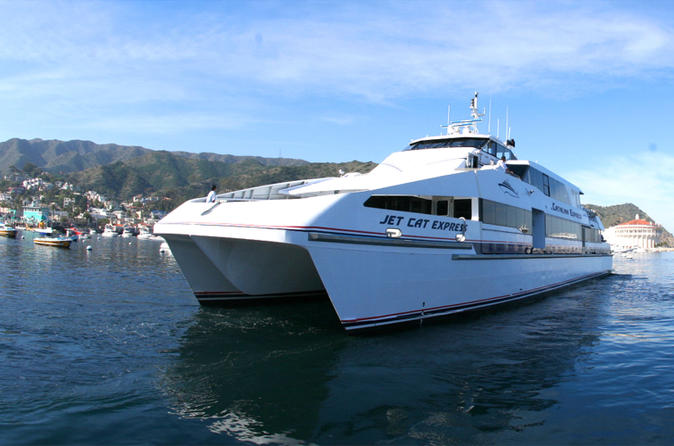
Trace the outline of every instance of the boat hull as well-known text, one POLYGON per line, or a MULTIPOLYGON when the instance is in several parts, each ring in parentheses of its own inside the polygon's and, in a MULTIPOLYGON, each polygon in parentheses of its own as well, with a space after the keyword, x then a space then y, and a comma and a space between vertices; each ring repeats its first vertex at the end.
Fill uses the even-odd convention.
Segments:
POLYGON ((195 236, 163 235, 199 302, 203 304, 236 302, 319 295, 324 293, 323 286, 307 251, 301 247, 290 244, 254 240, 195 236))
POLYGON ((612 259, 611 255, 573 254, 477 254, 471 243, 425 242, 377 237, 344 236, 304 231, 287 231, 281 238, 275 230, 266 240, 204 236, 164 235, 177 261, 200 303, 235 303, 287 297, 328 295, 342 325, 349 331, 410 322, 493 306, 519 300, 611 273, 612 259))
POLYGON ((353 244, 329 244, 309 248, 313 260, 343 326, 349 331, 449 315, 519 300, 611 273, 612 257, 607 255, 483 255, 449 249, 390 247, 386 248, 353 244))
POLYGON ((17 231, 14 229, 0 229, 0 237, 15 238, 16 238, 17 231))
POLYGON ((37 238, 33 240, 35 244, 45 246, 49 246, 63 248, 69 248, 72 241, 71 239, 65 240, 52 239, 42 238, 37 238))

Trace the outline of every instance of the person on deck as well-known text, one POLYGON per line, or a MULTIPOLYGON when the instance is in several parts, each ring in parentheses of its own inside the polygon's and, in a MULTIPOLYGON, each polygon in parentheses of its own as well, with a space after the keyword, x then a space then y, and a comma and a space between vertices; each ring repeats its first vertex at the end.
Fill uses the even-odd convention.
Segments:
POLYGON ((215 202, 216 200, 216 185, 212 185, 211 190, 208 195, 206 200, 208 203, 215 202))

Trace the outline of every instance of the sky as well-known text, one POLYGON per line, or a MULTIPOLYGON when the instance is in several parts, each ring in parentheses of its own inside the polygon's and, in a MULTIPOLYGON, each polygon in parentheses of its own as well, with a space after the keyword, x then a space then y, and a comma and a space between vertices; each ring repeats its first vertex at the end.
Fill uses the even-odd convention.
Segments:
POLYGON ((480 129, 505 136, 506 116, 519 158, 535 160, 581 187, 584 203, 604 205, 632 202, 674 232, 674 144, 670 133, 674 127, 674 1, 375 1, 131 1, 0 1, 0 142, 11 138, 76 139, 168 150, 305 159, 312 162, 379 161, 417 137, 440 134, 450 112, 451 120, 469 118, 468 103, 475 90, 480 93, 480 107, 488 113, 480 129))

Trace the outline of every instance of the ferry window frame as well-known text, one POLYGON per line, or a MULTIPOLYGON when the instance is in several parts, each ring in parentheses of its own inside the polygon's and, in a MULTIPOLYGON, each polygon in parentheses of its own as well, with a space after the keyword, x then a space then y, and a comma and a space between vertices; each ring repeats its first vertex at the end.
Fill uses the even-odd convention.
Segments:
POLYGON ((433 200, 413 195, 372 195, 362 204, 366 207, 381 209, 392 210, 402 212, 407 212, 432 215, 433 207, 433 200))
POLYGON ((490 140, 487 147, 488 150, 485 151, 484 149, 482 150, 489 154, 493 156, 496 156, 497 152, 497 143, 494 141, 492 141, 490 140))
POLYGON ((459 138, 447 139, 432 141, 420 141, 410 145, 407 150, 419 150, 441 148, 468 147, 483 150, 483 149, 490 139, 486 138, 464 137, 466 138, 459 138))
POLYGON ((581 241, 583 236, 583 229, 581 224, 568 220, 547 214, 545 215, 546 223, 546 237, 553 238, 577 241, 581 241))
POLYGON ((453 200, 452 215, 455 218, 460 218, 462 217, 469 221, 472 217, 472 200, 469 198, 457 198, 453 200))
POLYGON ((526 233, 530 233, 533 222, 532 212, 529 210, 509 205, 486 199, 480 198, 479 203, 479 217, 480 221, 486 224, 509 227, 521 230, 526 233))
POLYGON ((583 236, 583 241, 587 243, 600 243, 604 242, 602 235, 600 230, 586 226, 582 226, 583 236))
POLYGON ((500 144, 497 144, 497 148, 496 157, 501 160, 501 157, 505 157, 506 161, 515 160, 517 159, 512 151, 506 147, 500 144))
POLYGON ((542 181, 543 191, 545 195, 550 196, 550 180, 548 175, 543 173, 542 176, 542 181))
POLYGON ((527 183, 531 184, 529 176, 529 166, 525 165, 515 164, 517 165, 509 165, 507 166, 509 170, 510 170, 521 179, 527 183))
POLYGON ((563 183, 553 178, 549 178, 550 196, 554 199, 561 201, 572 206, 572 202, 569 198, 569 193, 566 185, 563 183))
POLYGON ((362 205, 371 208, 413 213, 442 216, 452 218, 458 218, 463 217, 467 220, 470 220, 472 216, 472 199, 463 197, 439 196, 395 195, 375 195, 368 196, 368 199, 362 205))
POLYGON ((543 193, 547 196, 550 196, 549 176, 541 171, 535 168, 530 166, 529 171, 530 184, 539 189, 543 193))
POLYGON ((436 206, 435 213, 435 215, 443 216, 447 216, 449 212, 449 200, 447 199, 440 199, 435 202, 436 206))

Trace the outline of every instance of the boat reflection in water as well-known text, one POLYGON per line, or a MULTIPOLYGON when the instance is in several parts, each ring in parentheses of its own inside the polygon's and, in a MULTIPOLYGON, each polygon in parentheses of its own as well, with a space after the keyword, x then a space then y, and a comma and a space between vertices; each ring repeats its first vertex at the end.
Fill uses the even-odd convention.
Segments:
POLYGON ((305 303, 295 306, 254 307, 245 309, 203 308, 182 338, 175 362, 169 366, 161 384, 178 416, 204 420, 211 432, 254 443, 333 443, 372 444, 387 439, 394 443, 452 444, 496 441, 530 428, 549 429, 545 423, 557 413, 548 409, 556 405, 561 392, 557 390, 600 334, 596 315, 602 299, 595 279, 582 287, 572 288, 549 299, 457 319, 454 323, 362 337, 343 337, 328 303, 305 303), (324 326, 317 326, 319 320, 326 321, 324 326))
POLYGON ((340 335, 341 329, 327 300, 323 302, 300 303, 296 306, 277 305, 236 309, 210 308, 200 311, 196 316, 196 324, 190 327, 182 339, 178 359, 167 372, 162 382, 165 391, 174 401, 174 411, 182 417, 208 420, 208 427, 212 432, 255 443, 289 443, 294 438, 311 438, 317 425, 320 406, 329 396, 328 390, 329 374, 336 366, 337 354, 349 340, 340 335))

